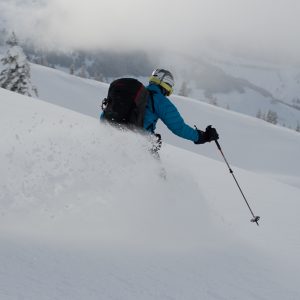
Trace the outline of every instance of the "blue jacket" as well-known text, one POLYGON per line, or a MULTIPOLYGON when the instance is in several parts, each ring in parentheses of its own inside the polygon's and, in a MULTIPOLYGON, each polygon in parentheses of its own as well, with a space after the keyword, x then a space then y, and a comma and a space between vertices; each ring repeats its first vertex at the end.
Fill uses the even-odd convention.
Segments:
POLYGON ((195 142, 199 140, 199 134, 197 130, 187 125, 184 121, 174 104, 166 97, 162 93, 158 85, 150 84, 147 88, 153 96, 153 103, 150 95, 149 96, 144 118, 144 129, 154 133, 158 119, 161 119, 162 121, 168 128, 171 131, 176 135, 185 139, 190 140, 195 142))

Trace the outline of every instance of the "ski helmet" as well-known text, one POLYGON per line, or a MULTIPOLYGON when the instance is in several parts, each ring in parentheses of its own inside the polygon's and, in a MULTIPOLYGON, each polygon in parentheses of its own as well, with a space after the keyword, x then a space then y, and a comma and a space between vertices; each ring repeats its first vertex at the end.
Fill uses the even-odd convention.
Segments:
POLYGON ((156 84, 160 86, 166 90, 167 94, 167 96, 171 95, 173 91, 174 82, 174 78, 170 71, 168 71, 164 69, 155 69, 152 73, 151 77, 149 78, 149 82, 152 83, 156 84))

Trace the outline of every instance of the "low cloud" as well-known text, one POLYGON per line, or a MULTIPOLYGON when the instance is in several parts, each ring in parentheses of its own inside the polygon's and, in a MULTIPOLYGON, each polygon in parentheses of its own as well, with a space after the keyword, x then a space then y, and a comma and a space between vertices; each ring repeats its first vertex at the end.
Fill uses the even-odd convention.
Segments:
POLYGON ((300 1, 296 0, 188 0, 154 0, 150 1, 140 0, 87 0, 83 1, 77 0, 22 0, 2 0, 0 7, 0 18, 5 21, 8 27, 15 30, 20 37, 32 39, 40 45, 52 48, 112 48, 116 50, 129 50, 134 49, 154 51, 178 51, 195 55, 205 46, 221 48, 236 53, 274 58, 281 60, 291 59, 300 62, 300 23, 299 19, 300 1))

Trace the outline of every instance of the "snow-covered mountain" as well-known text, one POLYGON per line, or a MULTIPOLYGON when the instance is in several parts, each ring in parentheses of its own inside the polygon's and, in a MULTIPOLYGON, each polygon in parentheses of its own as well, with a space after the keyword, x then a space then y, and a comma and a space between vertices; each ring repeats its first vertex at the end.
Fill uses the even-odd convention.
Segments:
MULTIPOLYGON (((265 119, 294 130, 300 128, 300 67, 296 65, 291 65, 247 58, 211 49, 205 49, 195 57, 179 53, 153 53, 149 55, 143 52, 121 53, 112 53, 103 51, 79 52, 69 53, 38 51, 32 46, 25 48, 31 61, 53 66, 68 73, 72 70, 78 75, 89 78, 95 78, 110 81, 117 77, 126 76, 131 69, 132 75, 140 76, 142 81, 147 82, 148 77, 141 77, 151 73, 152 66, 162 66, 171 70, 175 75, 176 82, 175 93, 190 97, 205 102, 248 115, 265 119)), ((0 39, 0 56, 5 51, 0 39)))
POLYGON ((173 62, 176 61, 176 74, 179 80, 177 86, 176 92, 183 92, 184 95, 212 104, 228 109, 246 114, 254 117, 259 116, 262 118, 270 111, 277 114, 277 124, 294 129, 300 125, 300 67, 277 63, 266 62, 259 60, 248 59, 223 53, 213 52, 209 54, 205 52, 197 58, 176 54, 167 53, 167 58, 162 57, 162 62, 169 62, 168 68, 174 68, 173 62))
MULTIPOLYGON (((165 58, 162 54, 158 60, 150 59, 159 66, 164 66, 171 70, 175 75, 176 83, 175 92, 189 97, 225 108, 252 116, 267 119, 267 114, 271 112, 276 114, 276 123, 294 130, 300 126, 300 67, 266 62, 257 60, 253 60, 217 53, 210 55, 206 53, 195 58, 180 54, 176 54, 168 53, 165 58)), ((87 67, 91 64, 95 70, 99 69, 98 72, 103 73, 107 81, 111 81, 120 75, 113 76, 111 71, 107 77, 106 72, 102 72, 108 68, 99 62, 97 63, 91 59, 86 63, 87 67)), ((148 67, 150 75, 150 65, 149 61, 145 59, 145 64, 147 67, 141 68, 140 73, 143 75, 148 67)), ((139 78, 143 81, 147 83, 148 76, 139 78)), ((141 57, 137 55, 137 60, 142 66, 141 57)), ((69 72, 68 66, 64 70, 69 72)), ((124 69, 121 65, 119 69, 124 69)), ((125 72, 123 76, 128 75, 125 72)), ((138 69, 138 65, 134 68, 138 69)), ((135 76, 137 76, 137 70, 135 76)))
POLYGON ((106 95, 108 85, 80 78, 33 64, 33 83, 38 87, 41 100, 26 97, 0 89, 1 166, 0 177, 0 266, 0 299, 26 299, 195 299, 298 299, 300 295, 298 283, 300 232, 298 213, 300 206, 300 167, 299 162, 300 136, 296 132, 266 123, 261 120, 183 97, 172 96, 187 121, 200 127, 213 123, 220 133, 220 143, 253 209, 262 219, 259 227, 249 222, 251 216, 214 143, 197 146, 170 135, 162 125, 159 129, 165 141, 161 153, 161 162, 155 160, 146 152, 149 143, 145 137, 129 132, 122 132, 98 122, 99 100, 106 95), (167 175, 166 181, 159 176, 163 167, 167 175), (182 149, 189 147, 193 152, 182 149))

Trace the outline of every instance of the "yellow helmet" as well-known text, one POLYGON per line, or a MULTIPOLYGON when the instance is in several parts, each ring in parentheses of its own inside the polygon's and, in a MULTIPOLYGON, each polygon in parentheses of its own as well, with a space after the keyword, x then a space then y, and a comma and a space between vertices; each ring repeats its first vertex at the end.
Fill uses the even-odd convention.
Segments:
POLYGON ((149 82, 152 83, 156 84, 160 86, 166 90, 167 94, 167 96, 171 95, 173 93, 174 79, 173 75, 168 71, 164 69, 155 69, 149 79, 149 82))

